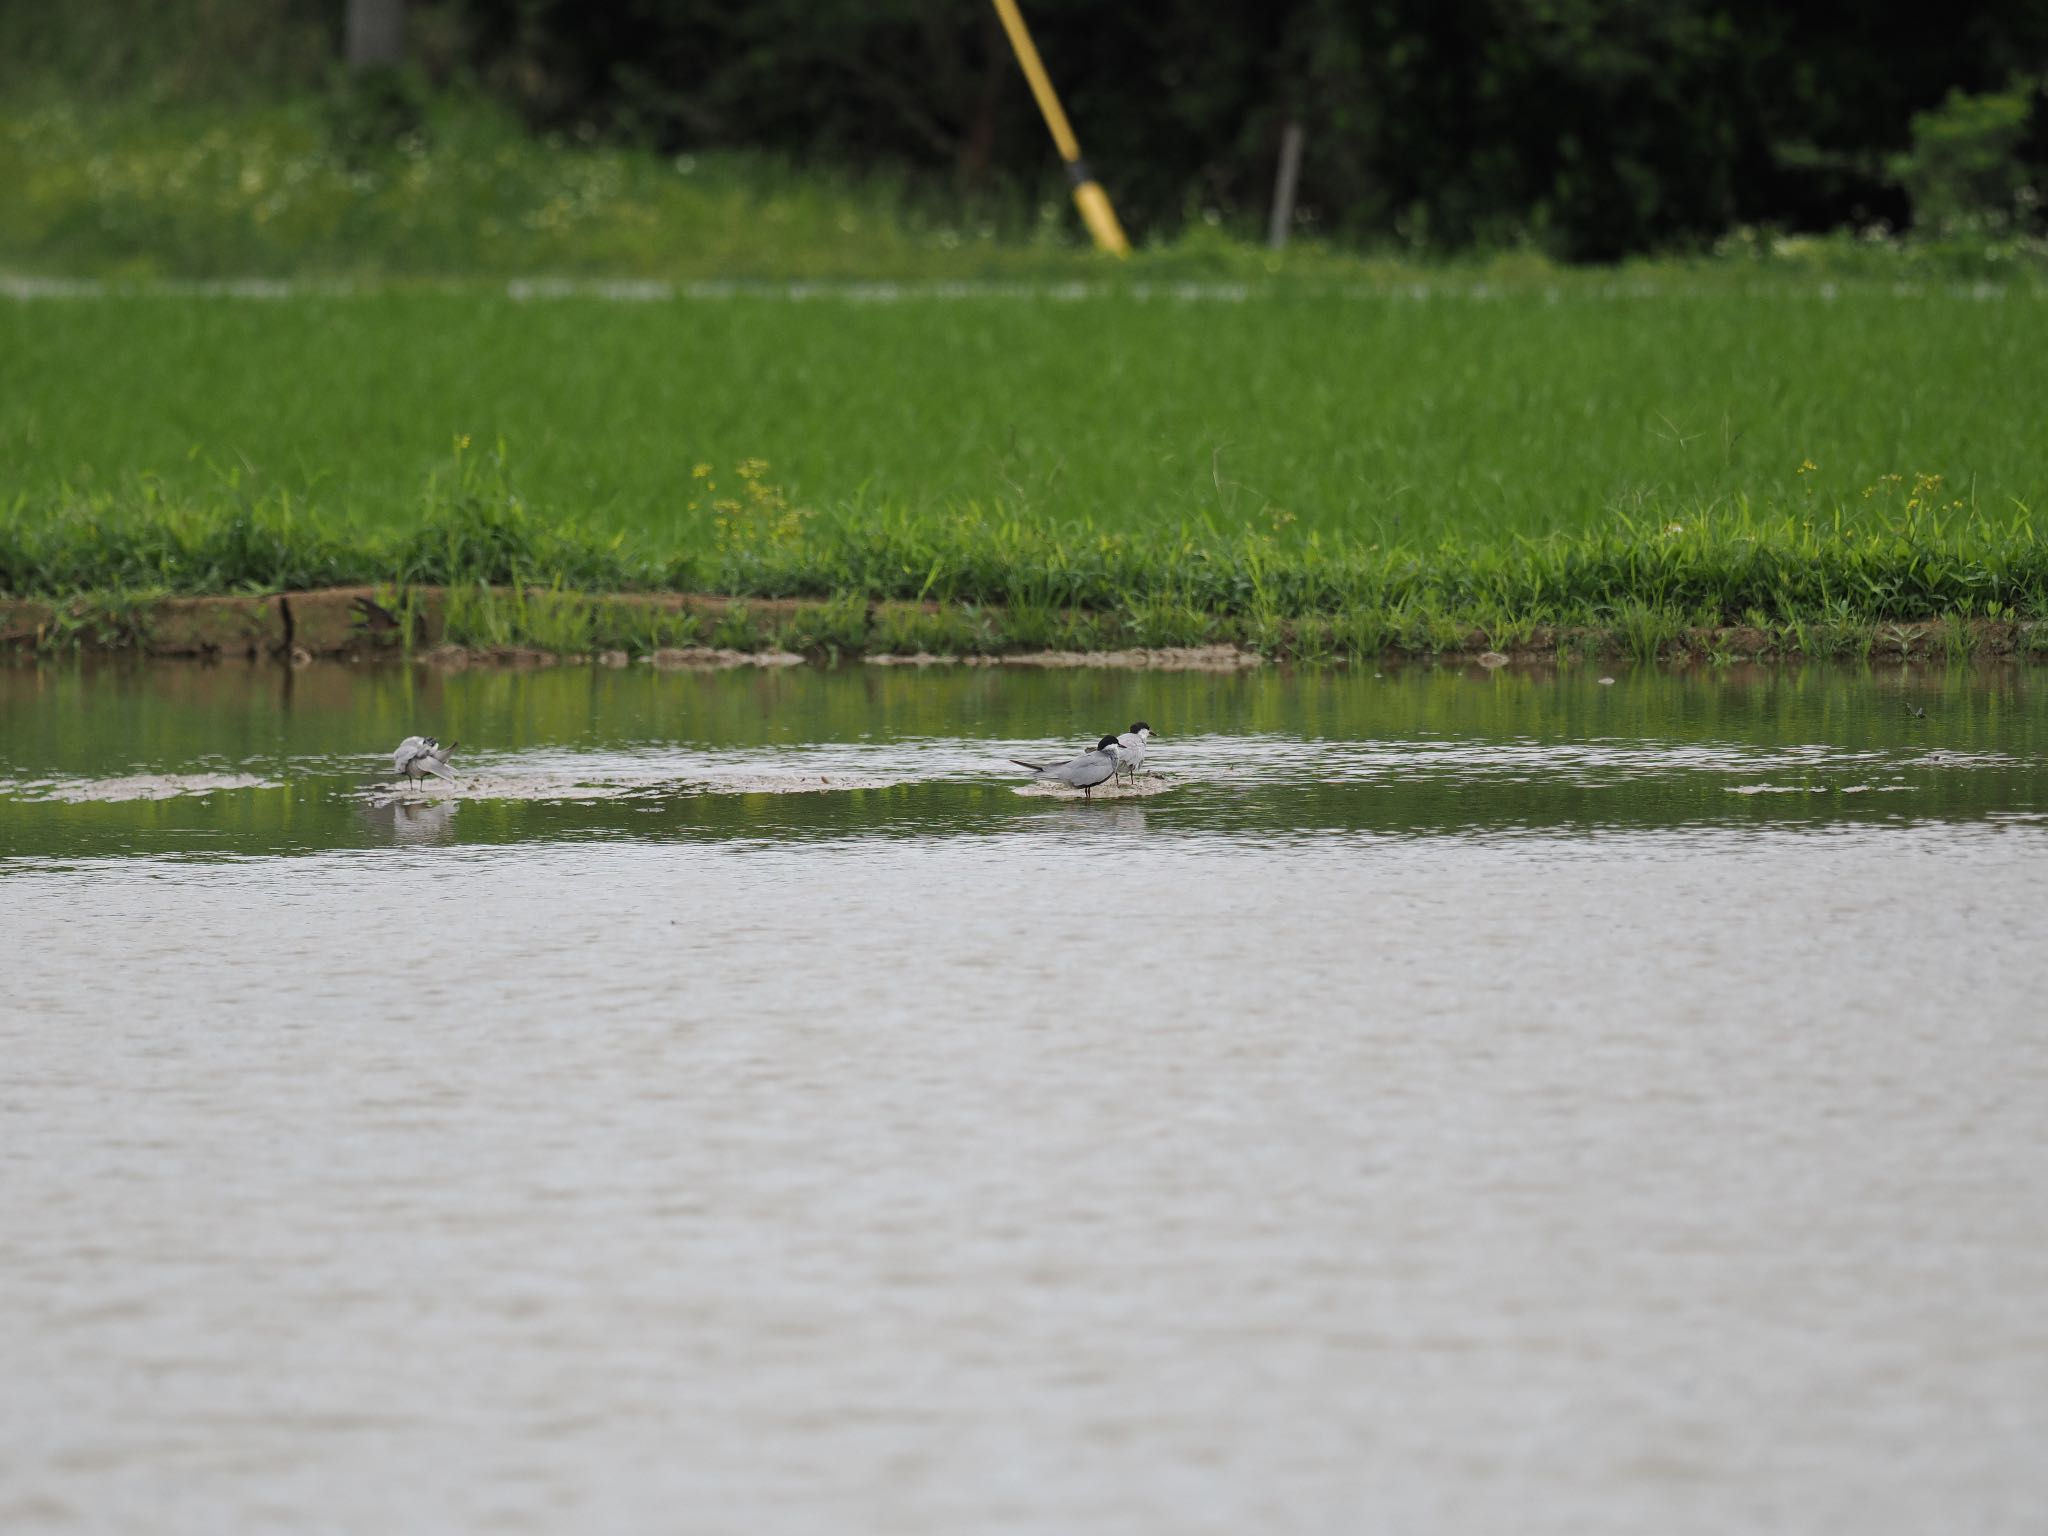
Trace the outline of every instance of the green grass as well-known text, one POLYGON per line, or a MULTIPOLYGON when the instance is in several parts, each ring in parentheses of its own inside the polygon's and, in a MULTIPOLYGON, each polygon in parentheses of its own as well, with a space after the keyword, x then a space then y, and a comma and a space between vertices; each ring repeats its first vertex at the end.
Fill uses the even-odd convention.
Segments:
POLYGON ((1107 293, 1080 299, 982 295, 882 303, 749 297, 635 303, 391 291, 259 301, 155 294, 0 304, 0 501, 41 517, 98 497, 133 505, 150 493, 184 504, 287 495, 330 527, 411 528, 455 437, 508 448, 515 491, 543 519, 677 548, 702 546, 739 463, 759 459, 793 505, 887 516, 1015 517, 1040 526, 1162 536, 1184 526, 1385 544, 1504 538, 1682 521, 1705 509, 1806 517, 1901 503, 1881 476, 1942 475, 1944 499, 2003 526, 2048 494, 2040 401, 2048 398, 2048 301, 2018 293, 1994 299, 1864 288, 1697 292, 1676 281, 1623 292, 1591 286, 1356 296, 1285 289, 1237 303, 1107 293))
MULTIPOLYGON (((583 594, 664 587, 838 600, 784 640, 817 651, 1235 639, 1305 656, 1458 645, 1475 629, 1508 646, 1551 626, 1595 625, 1645 656, 1697 623, 1757 623, 1816 653, 1882 655, 1885 622, 2048 613, 2031 512, 2048 492, 2048 294, 2035 267, 1986 249, 1968 261, 1851 241, 1739 241, 1724 258, 1572 274, 1523 254, 1434 269, 1301 249, 1279 262, 1201 231, 1117 270, 1078 249, 1062 215, 936 216, 880 184, 845 187, 738 160, 677 165, 626 152, 535 144, 475 109, 434 102, 419 136, 368 150, 312 100, 227 114, 16 107, 0 112, 0 259, 20 271, 109 277, 114 287, 75 297, 0 297, 0 592, 102 595, 121 626, 142 594, 423 582, 463 588, 450 626, 475 642, 647 648, 667 641, 583 594), (505 291, 505 278, 1004 280, 1014 289, 640 291, 646 302, 505 291), (301 284, 268 299, 188 291, 156 280, 271 275, 301 284), (940 598, 945 611, 866 622, 867 601, 940 598), (477 584, 540 587, 508 606, 477 584)), ((727 638, 775 640, 742 615, 727 638)))
POLYGON ((277 590, 350 583, 449 587, 448 636, 466 644, 642 650, 699 638, 748 650, 772 642, 826 654, 876 649, 972 652, 1024 647, 1229 640, 1308 659, 1398 649, 1458 649, 1476 632, 1501 645, 1524 645, 1538 628, 1599 630, 1642 660, 1661 654, 1687 627, 1746 624, 1810 654, 1869 656, 1882 623, 1942 617, 1956 649, 1972 642, 1966 619, 2048 619, 2048 556, 2026 520, 1995 520, 1940 497, 1929 476, 1854 515, 1697 508, 1689 523, 1608 525, 1538 538, 1389 544, 1208 523, 1112 529, 1088 520, 1058 525, 1020 512, 841 505, 798 509, 752 464, 702 540, 679 543, 599 529, 555 526, 526 508, 500 460, 464 451, 432 481, 412 527, 383 527, 339 520, 278 495, 179 503, 152 489, 136 504, 108 498, 50 512, 0 515, 0 588, 28 594, 97 594, 93 622, 105 627, 147 593, 277 590), (660 623, 592 593, 678 589, 828 599, 821 608, 773 632, 738 600, 717 624, 660 623), (937 613, 892 613, 871 629, 866 604, 875 599, 937 602, 937 613))
MULTIPOLYGON (((1231 639, 1301 656, 1523 642, 1540 627, 1595 626, 1649 656, 1689 625, 1753 623, 1819 654, 1870 655, 1883 621, 2048 616, 2048 567, 2030 520, 2048 482, 2038 403, 2048 395, 2048 302, 1869 289, 1709 291, 1666 284, 1350 294, 1284 288, 1231 303, 1134 294, 684 299, 637 303, 384 290, 253 300, 161 293, 0 303, 0 592, 44 594, 265 590, 347 583, 536 584, 552 597, 461 600, 450 627, 475 643, 648 649, 581 593, 657 589, 946 603, 944 614, 855 626, 850 605, 784 640, 818 652, 1231 639)), ((736 617, 749 645, 775 639, 736 617)))

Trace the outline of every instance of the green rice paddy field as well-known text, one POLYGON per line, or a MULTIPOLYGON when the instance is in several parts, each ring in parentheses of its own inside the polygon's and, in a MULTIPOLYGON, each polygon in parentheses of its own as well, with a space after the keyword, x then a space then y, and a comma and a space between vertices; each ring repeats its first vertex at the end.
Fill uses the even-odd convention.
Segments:
POLYGON ((1413 285, 1176 288, 1125 283, 996 289, 636 290, 636 299, 456 287, 281 291, 267 298, 171 289, 58 295, 28 286, 0 303, 0 589, 22 594, 255 591, 351 582, 535 583, 582 591, 672 588, 742 594, 921 598, 1042 615, 1088 612, 1129 639, 1243 638, 1276 645, 1306 618, 1339 650, 1422 643, 1474 625, 1510 641, 1540 625, 1595 625, 1654 636, 1691 624, 1861 624, 1952 616, 2048 618, 2048 572, 2030 518, 2048 494, 2048 306, 2038 287, 1714 282, 1676 274, 1622 280, 1570 274, 1502 285, 1419 276, 1413 285))

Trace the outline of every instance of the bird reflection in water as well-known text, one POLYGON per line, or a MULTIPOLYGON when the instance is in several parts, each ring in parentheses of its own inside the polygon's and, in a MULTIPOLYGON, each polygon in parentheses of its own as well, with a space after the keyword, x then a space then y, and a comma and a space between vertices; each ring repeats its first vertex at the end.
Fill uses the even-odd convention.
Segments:
POLYGON ((363 807, 362 814, 366 824, 395 843, 414 844, 443 841, 451 835, 453 818, 458 808, 457 800, 399 795, 370 802, 363 807))

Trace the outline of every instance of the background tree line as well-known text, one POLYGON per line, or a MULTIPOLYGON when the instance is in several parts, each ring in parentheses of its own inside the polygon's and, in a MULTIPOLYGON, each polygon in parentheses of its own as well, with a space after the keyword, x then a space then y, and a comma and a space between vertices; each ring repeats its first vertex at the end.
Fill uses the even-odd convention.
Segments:
MULTIPOLYGON (((1890 0, 1229 0, 1205 5, 1144 0, 1024 0, 1026 12, 1092 161, 1138 237, 1211 215, 1251 229, 1269 198, 1277 144, 1289 120, 1306 130, 1299 221, 1336 241, 1441 250, 1531 242, 1578 261, 1705 242, 1738 224, 1813 230, 1871 223, 2039 228, 2048 160, 2048 0, 1969 0, 1944 7, 1890 0)), ((678 151, 768 151, 809 165, 899 173, 936 191, 982 199, 1050 195, 1058 180, 1046 137, 986 0, 409 0, 403 80, 471 85, 512 106, 531 125, 678 151)), ((118 0, 6 1, 10 83, 40 68, 95 88, 214 95, 317 84, 335 71, 349 0, 174 0, 138 17, 118 0)))

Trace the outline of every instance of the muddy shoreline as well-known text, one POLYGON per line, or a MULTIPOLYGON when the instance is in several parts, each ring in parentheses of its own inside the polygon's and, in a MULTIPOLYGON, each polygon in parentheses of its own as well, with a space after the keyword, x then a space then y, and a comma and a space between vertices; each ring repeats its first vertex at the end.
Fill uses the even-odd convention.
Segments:
MULTIPOLYGON (((883 666, 979 666, 1234 671, 1290 658, 1270 655, 1237 643, 1088 650, 1004 649, 962 654, 898 653, 854 643, 797 652, 774 642, 778 633, 831 608, 824 600, 740 598, 698 593, 595 594, 584 600, 650 618, 694 622, 706 632, 739 625, 764 642, 754 649, 712 644, 661 646, 630 655, 626 650, 559 651, 524 645, 458 645, 446 640, 449 595, 443 588, 339 588, 255 595, 67 600, 0 597, 0 655, 19 660, 74 654, 284 662, 398 660, 445 668, 645 665, 691 670, 794 666, 824 660, 883 666)), ((1657 649, 1657 659, 1671 664, 1780 660, 2048 659, 2048 624, 1998 620, 1928 619, 1860 624, 1855 646, 1835 637, 1825 653, 1803 649, 1796 630, 1737 625, 1682 629, 1657 649)), ((1476 629, 1450 642, 1381 651, 1387 659, 1439 657, 1490 666, 1625 657, 1638 652, 1619 629, 1537 627, 1509 642, 1476 629)), ((941 603, 869 603, 860 634, 879 640, 893 619, 941 615, 941 603)), ((522 594, 494 588, 491 596, 511 602, 522 594)))

